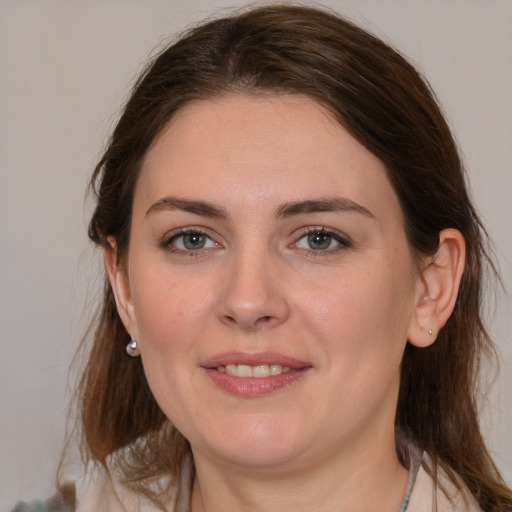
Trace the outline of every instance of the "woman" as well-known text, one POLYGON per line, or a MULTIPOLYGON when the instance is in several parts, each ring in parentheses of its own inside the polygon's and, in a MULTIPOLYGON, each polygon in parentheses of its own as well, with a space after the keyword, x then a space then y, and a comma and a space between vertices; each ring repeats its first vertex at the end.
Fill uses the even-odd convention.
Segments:
POLYGON ((428 86, 402 57, 384 43, 343 19, 314 8, 271 6, 203 24, 163 51, 140 77, 91 180, 99 200, 88 230, 92 240, 103 248, 108 282, 90 356, 80 387, 83 447, 91 472, 77 487, 76 510, 274 511, 291 510, 351 511, 510 510, 512 499, 486 449, 480 433, 474 396, 479 358, 493 349, 479 312, 483 271, 488 263, 485 233, 468 197, 462 165, 450 131, 428 86))

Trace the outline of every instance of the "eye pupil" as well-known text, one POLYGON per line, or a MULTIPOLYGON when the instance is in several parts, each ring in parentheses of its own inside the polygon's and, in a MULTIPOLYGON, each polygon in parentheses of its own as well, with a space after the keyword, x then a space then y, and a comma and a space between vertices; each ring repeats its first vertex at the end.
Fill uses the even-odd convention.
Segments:
POLYGON ((188 249, 192 250, 196 249, 200 249, 204 247, 206 242, 206 236, 200 233, 191 233, 183 235, 183 245, 188 249))
POLYGON ((308 244, 312 250, 320 250, 329 248, 331 243, 332 239, 331 235, 321 232, 315 232, 308 235, 308 244))

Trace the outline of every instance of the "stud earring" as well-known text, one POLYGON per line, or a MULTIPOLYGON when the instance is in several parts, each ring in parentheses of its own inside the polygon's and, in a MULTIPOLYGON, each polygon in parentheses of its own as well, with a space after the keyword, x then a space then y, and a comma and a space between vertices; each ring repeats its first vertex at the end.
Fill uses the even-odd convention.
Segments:
POLYGON ((432 329, 428 329, 428 334, 430 335, 434 334, 433 333, 432 329))
POLYGON ((132 357, 136 357, 140 356, 140 350, 139 350, 137 345, 137 341, 133 340, 130 337, 130 340, 127 345, 126 347, 126 351, 128 355, 132 357))

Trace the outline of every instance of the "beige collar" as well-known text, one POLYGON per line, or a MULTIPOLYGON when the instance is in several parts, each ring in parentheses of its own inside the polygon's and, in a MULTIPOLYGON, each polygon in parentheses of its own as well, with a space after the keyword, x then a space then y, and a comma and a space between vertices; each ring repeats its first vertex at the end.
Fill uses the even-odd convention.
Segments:
MULTIPOLYGON (((136 494, 127 488, 114 478, 109 478, 101 471, 92 471, 81 481, 77 482, 77 505, 76 512, 161 512, 150 501, 136 494)), ((425 462, 419 469, 412 490, 406 512, 482 512, 468 491, 460 492, 456 489, 443 472, 439 470, 439 484, 446 490, 447 496, 439 486, 435 486, 432 478, 425 469, 425 462)), ((184 463, 180 485, 176 487, 169 501, 168 512, 189 512, 189 505, 191 484, 193 477, 192 463, 189 461, 184 463)))

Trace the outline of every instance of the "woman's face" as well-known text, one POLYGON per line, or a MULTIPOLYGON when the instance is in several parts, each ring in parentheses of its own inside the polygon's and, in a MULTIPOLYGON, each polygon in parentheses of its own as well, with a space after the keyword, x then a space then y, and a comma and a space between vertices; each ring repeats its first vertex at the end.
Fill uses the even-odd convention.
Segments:
POLYGON ((126 268, 117 285, 121 315, 131 335, 138 341, 149 385, 164 413, 190 441, 196 458, 203 456, 253 468, 294 467, 315 464, 324 459, 392 442, 401 359, 419 297, 418 275, 405 235, 402 214, 382 163, 336 122, 327 111, 311 100, 298 96, 258 97, 232 94, 213 100, 199 101, 184 107, 150 149, 135 191, 130 243, 126 268))

